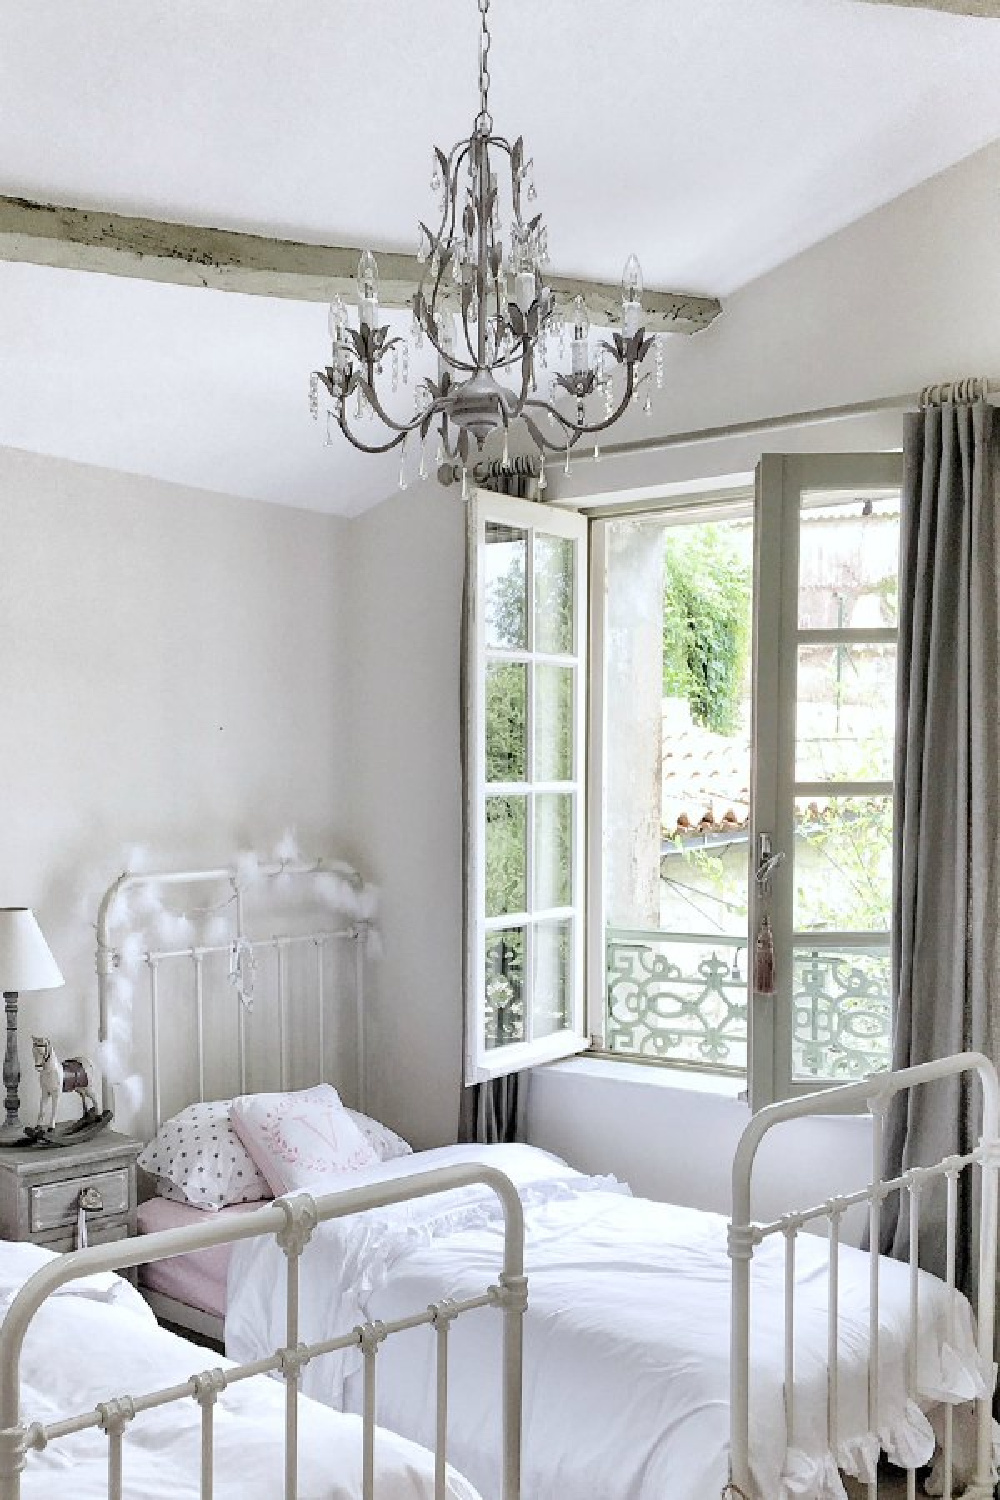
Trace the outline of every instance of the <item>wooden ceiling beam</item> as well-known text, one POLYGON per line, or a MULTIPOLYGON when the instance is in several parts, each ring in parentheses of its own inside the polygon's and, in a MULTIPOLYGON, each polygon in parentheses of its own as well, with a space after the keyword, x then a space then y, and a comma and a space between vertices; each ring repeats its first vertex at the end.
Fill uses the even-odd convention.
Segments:
MULTIPOLYGON (((351 304, 355 296, 354 277, 360 252, 358 247, 318 245, 224 230, 39 203, 15 197, 0 197, 0 259, 189 286, 306 301, 329 302, 338 292, 351 304)), ((647 289, 643 297, 647 330, 694 333, 708 326, 722 310, 717 299, 647 289)), ((378 252, 381 304, 388 308, 408 307, 422 270, 414 255, 378 252)), ((562 299, 582 293, 595 322, 616 322, 621 293, 618 284, 551 275, 548 282, 562 299)))
POLYGON ((1000 18, 1000 0, 866 0, 866 3, 890 4, 912 8, 932 9, 953 14, 982 18, 1000 18))

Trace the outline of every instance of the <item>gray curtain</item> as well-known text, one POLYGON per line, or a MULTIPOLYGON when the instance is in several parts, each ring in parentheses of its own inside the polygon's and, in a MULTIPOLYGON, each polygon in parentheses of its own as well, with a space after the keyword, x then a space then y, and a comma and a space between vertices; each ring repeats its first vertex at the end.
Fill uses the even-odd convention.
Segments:
MULTIPOLYGON (((521 1115, 526 1097, 527 1075, 513 1074, 472 1086, 463 1085, 460 1098, 458 1137, 459 1142, 497 1143, 514 1141, 520 1135, 521 1115)), ((467 980, 471 912, 469 908, 470 838, 468 821, 469 795, 467 757, 466 752, 469 727, 466 721, 467 681, 471 624, 470 578, 475 565, 474 540, 470 530, 467 534, 466 560, 463 589, 460 658, 460 728, 462 776, 463 836, 463 862, 462 963, 463 991, 467 980)), ((467 1010, 463 1002, 463 1033, 467 1010)), ((465 1051, 463 1034, 463 1069, 465 1051)))
MULTIPOLYGON (((901 548, 895 782, 897 805, 894 856, 895 915, 892 948, 894 1017, 893 1068, 901 1068, 967 1049, 986 1051, 996 1061, 996 1008, 1000 986, 1000 853, 1000 680, 998 676, 998 591, 1000 587, 996 507, 1000 480, 999 427, 993 407, 980 403, 932 408, 906 417, 901 548)), ((974 1080, 925 1086, 899 1098, 887 1124, 886 1175, 969 1149, 975 1144, 979 1115, 978 1082, 974 1080)), ((973 1181, 962 1173, 957 1276, 965 1291, 972 1290, 973 1181)), ((920 1258, 927 1269, 944 1274, 943 1190, 926 1226, 922 1212, 920 1258)), ((908 1214, 894 1194, 884 1204, 882 1251, 908 1255, 908 1214)))

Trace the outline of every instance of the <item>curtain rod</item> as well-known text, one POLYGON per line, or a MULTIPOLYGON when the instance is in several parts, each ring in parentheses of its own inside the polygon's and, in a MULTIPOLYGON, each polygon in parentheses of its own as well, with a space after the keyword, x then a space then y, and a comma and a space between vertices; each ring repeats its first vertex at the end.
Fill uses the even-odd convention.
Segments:
POLYGON ((600 451, 602 458, 624 456, 746 436, 791 427, 816 425, 886 411, 987 399, 988 393, 1000 391, 1000 382, 980 377, 971 378, 928 386, 917 392, 827 407, 641 439, 603 446, 600 451))
MULTIPOLYGON (((652 452, 753 435, 793 427, 816 425, 887 411, 944 404, 948 402, 968 402, 988 399, 988 394, 1000 392, 1000 382, 983 377, 971 377, 924 387, 920 391, 762 418, 599 446, 600 458, 626 457, 644 452, 652 452)), ((461 479, 462 469, 460 463, 447 461, 439 465, 437 477, 440 484, 448 485, 461 479)), ((475 483, 482 483, 487 476, 490 466, 480 460, 473 472, 475 483)), ((526 476, 531 477, 536 471, 533 459, 517 461, 527 464, 526 476)), ((579 460, 593 460, 593 455, 585 451, 575 456, 579 460)))

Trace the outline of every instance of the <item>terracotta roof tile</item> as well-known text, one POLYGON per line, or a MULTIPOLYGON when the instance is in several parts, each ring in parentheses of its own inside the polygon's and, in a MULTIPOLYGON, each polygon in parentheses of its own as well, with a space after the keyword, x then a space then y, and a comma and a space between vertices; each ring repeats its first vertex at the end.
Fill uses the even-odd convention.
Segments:
POLYGON ((737 832, 747 827, 749 819, 750 748, 747 738, 725 736, 686 722, 686 706, 669 699, 664 701, 663 714, 661 823, 664 837, 689 836, 694 833, 737 832))

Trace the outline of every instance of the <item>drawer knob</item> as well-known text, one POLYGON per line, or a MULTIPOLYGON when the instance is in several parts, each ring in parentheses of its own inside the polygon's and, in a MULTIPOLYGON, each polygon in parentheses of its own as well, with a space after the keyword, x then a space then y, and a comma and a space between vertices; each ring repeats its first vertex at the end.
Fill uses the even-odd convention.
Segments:
POLYGON ((88 1186, 81 1189, 78 1202, 80 1210, 87 1212, 101 1212, 104 1206, 102 1194, 96 1187, 88 1186))

